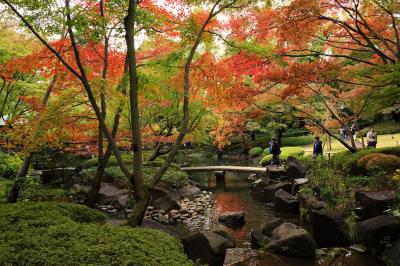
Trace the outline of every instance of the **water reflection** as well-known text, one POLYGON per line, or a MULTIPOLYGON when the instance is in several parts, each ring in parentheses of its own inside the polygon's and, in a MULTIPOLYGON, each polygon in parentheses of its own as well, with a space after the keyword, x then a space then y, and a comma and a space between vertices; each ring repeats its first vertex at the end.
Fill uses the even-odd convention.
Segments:
MULTIPOLYGON (((288 222, 299 224, 298 215, 284 212, 276 212, 274 208, 267 204, 256 200, 251 196, 249 182, 247 178, 249 174, 243 173, 226 173, 225 179, 225 183, 219 183, 213 173, 192 173, 191 178, 200 184, 203 190, 212 191, 215 198, 214 207, 202 223, 192 224, 187 225, 193 230, 210 229, 219 227, 223 227, 234 237, 238 247, 244 250, 250 250, 251 245, 250 240, 250 231, 253 229, 261 229, 263 223, 274 218, 278 217, 288 222), (241 211, 245 212, 245 224, 242 228, 232 229, 225 227, 217 222, 217 217, 224 212, 241 211)), ((336 255, 332 258, 326 258, 317 262, 290 257, 282 256, 265 252, 253 256, 243 262, 232 264, 233 265, 241 265, 282 266, 286 265, 291 266, 336 265, 345 266, 375 266, 384 265, 371 256, 345 250, 341 253, 336 255)), ((233 163, 226 160, 222 162, 215 159, 194 163, 194 165, 228 165, 233 163)), ((253 162, 249 161, 240 165, 248 165, 252 166, 257 165, 253 162)))

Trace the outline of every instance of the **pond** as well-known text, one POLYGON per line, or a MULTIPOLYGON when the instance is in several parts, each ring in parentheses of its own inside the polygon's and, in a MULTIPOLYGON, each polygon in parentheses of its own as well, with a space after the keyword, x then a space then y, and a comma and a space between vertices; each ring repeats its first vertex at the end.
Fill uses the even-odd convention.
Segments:
MULTIPOLYGON (((204 229, 212 229, 223 226, 217 222, 217 217, 224 212, 239 211, 245 212, 245 225, 239 229, 232 229, 224 227, 234 238, 239 248, 251 248, 250 231, 253 229, 260 229, 264 222, 277 217, 282 219, 287 222, 291 222, 296 224, 300 223, 298 214, 287 213, 283 212, 277 212, 272 205, 257 200, 252 197, 250 188, 250 184, 247 178, 249 174, 243 173, 226 173, 224 184, 217 183, 216 179, 213 173, 192 173, 190 178, 198 183, 203 190, 212 192, 215 200, 213 209, 210 213, 206 213, 205 221, 198 223, 187 224, 190 231, 194 231, 204 229)), ((330 265, 367 266, 384 265, 371 256, 352 251, 347 251, 336 256, 332 260, 315 262, 311 261, 283 256, 264 252, 241 264, 234 265, 291 265, 295 266, 318 265, 330 265)), ((257 165, 257 161, 249 160, 239 162, 234 160, 219 160, 215 157, 209 158, 202 157, 201 159, 191 160, 191 165, 240 165, 253 166, 257 165)), ((188 161, 187 157, 184 161, 188 161)))

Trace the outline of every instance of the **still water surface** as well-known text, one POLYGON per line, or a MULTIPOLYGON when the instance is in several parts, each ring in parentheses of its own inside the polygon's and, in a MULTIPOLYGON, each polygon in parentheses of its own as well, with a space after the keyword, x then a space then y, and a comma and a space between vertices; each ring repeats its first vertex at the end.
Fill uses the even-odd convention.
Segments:
MULTIPOLYGON (((208 217, 201 222, 193 223, 188 225, 190 231, 194 231, 204 229, 212 229, 222 225, 217 222, 217 217, 224 212, 239 211, 245 212, 245 225, 239 229, 235 229, 223 228, 232 234, 239 248, 250 248, 250 231, 253 229, 260 229, 264 222, 276 217, 282 218, 283 220, 297 224, 300 222, 297 214, 285 213, 275 211, 272 205, 258 201, 251 196, 249 182, 247 178, 249 174, 243 173, 226 173, 225 184, 217 184, 216 179, 213 173, 192 173, 191 178, 198 183, 203 190, 212 191, 215 199, 214 208, 206 216, 208 217)), ((292 266, 325 265, 358 266, 376 266, 383 265, 370 255, 361 254, 349 251, 336 257, 333 261, 325 262, 316 262, 277 255, 265 252, 244 262, 234 265, 250 265, 281 266, 287 265, 292 266)), ((194 165, 247 165, 252 166, 257 165, 257 161, 247 161, 240 163, 233 161, 225 160, 221 161, 215 158, 206 158, 191 163, 194 165)))

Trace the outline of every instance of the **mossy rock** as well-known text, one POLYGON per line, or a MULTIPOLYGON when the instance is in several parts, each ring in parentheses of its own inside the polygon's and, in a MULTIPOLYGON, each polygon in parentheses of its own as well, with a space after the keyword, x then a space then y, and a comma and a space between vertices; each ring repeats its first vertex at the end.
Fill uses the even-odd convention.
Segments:
POLYGON ((83 206, 72 204, 49 203, 29 203, 1 204, 0 221, 0 265, 193 265, 183 252, 183 248, 180 242, 171 236, 158 230, 141 228, 119 227, 105 224, 106 216, 101 213, 83 206))

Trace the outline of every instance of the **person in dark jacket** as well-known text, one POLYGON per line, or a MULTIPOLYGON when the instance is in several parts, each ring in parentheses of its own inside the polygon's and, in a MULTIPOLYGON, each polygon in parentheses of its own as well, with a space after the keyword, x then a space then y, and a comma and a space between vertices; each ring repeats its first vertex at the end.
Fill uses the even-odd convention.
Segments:
POLYGON ((270 165, 279 165, 279 156, 281 152, 279 144, 276 139, 277 138, 273 137, 270 143, 270 150, 269 148, 271 155, 272 153, 272 159, 270 165))
POLYGON ((322 142, 319 137, 320 136, 316 136, 314 141, 313 144, 313 156, 314 158, 319 155, 323 155, 323 147, 322 142))

